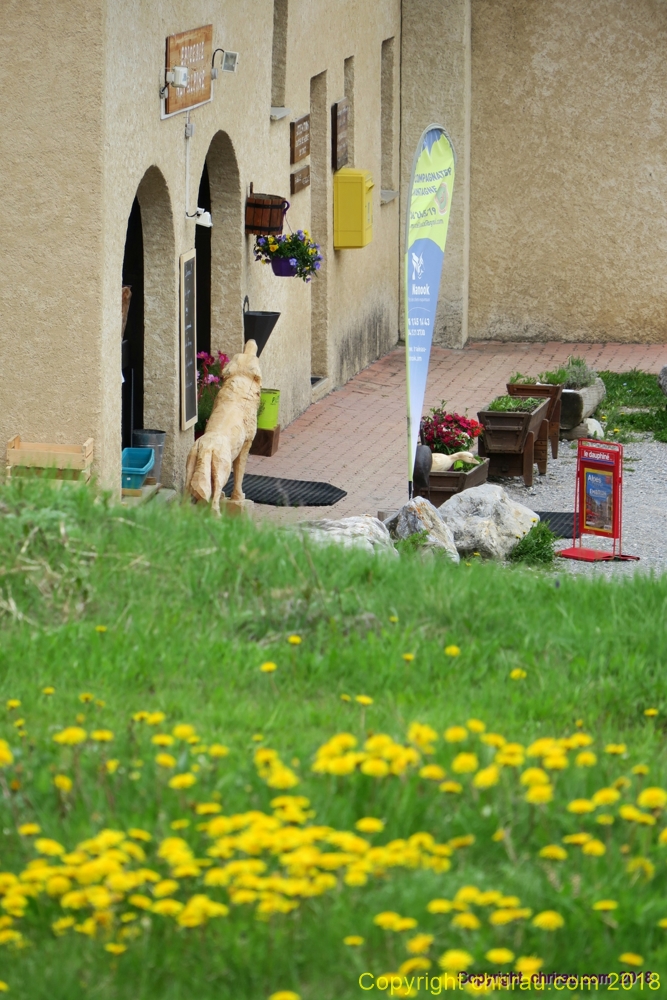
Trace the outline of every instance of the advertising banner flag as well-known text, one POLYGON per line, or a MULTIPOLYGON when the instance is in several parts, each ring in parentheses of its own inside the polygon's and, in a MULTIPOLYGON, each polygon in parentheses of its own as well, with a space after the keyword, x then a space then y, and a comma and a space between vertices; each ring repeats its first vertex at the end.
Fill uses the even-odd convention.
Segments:
POLYGON ((409 478, 409 492, 412 496, 413 472, 428 371, 431 347, 448 226, 455 172, 455 153, 449 137, 440 125, 430 125, 423 133, 416 151, 408 193, 404 268, 405 288, 407 423, 409 478))

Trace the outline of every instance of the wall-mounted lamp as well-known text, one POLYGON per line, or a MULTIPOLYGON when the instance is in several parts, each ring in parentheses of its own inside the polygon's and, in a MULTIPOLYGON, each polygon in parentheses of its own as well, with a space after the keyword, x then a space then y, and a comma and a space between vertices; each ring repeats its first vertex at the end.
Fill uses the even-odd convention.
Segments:
POLYGON ((239 60, 239 53, 225 50, 220 47, 213 52, 211 68, 211 79, 217 79, 220 71, 225 72, 234 73, 237 71, 239 60), (218 52, 223 53, 220 69, 214 66, 215 61, 215 57, 218 52))
POLYGON ((195 218, 195 224, 207 228, 212 228, 213 225, 211 213, 200 207, 198 207, 195 213, 190 214, 186 212, 186 218, 191 219, 195 218))

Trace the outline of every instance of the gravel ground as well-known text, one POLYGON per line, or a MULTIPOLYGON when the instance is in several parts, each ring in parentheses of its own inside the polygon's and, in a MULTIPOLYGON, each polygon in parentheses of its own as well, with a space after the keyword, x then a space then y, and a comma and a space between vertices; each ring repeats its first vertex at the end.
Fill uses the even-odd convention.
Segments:
MULTIPOLYGON (((559 559, 556 563, 557 570, 613 577, 641 572, 663 573, 667 571, 667 444, 651 440, 638 440, 624 446, 623 539, 623 552, 641 557, 639 562, 585 563, 568 559, 559 559)), ((558 460, 549 459, 547 475, 539 476, 536 468, 533 487, 527 489, 520 478, 500 481, 510 496, 534 510, 551 511, 573 511, 576 468, 577 442, 560 442, 558 460)), ((610 543, 595 536, 585 536, 585 544, 589 547, 610 548, 610 543)), ((572 546, 572 540, 564 540, 555 544, 557 549, 572 546)))

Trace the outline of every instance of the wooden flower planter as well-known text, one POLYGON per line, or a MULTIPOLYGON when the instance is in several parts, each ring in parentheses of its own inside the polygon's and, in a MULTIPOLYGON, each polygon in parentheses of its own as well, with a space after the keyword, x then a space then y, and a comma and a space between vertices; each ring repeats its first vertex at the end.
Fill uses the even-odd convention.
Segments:
POLYGON ((563 386, 559 385, 538 384, 534 385, 521 383, 507 383, 507 389, 508 395, 522 397, 548 397, 550 401, 546 417, 549 422, 548 436, 551 446, 552 459, 558 459, 558 454, 563 386))
POLYGON ((522 476, 526 486, 533 486, 533 466, 537 461, 539 473, 543 475, 547 472, 547 445, 550 422, 546 419, 550 398, 546 399, 531 412, 511 411, 478 411, 478 418, 484 429, 478 440, 478 452, 481 457, 490 457, 489 476, 502 477, 522 476))
POLYGON ((7 478, 24 475, 33 475, 60 481, 65 480, 83 482, 89 482, 92 470, 94 443, 92 438, 88 439, 81 445, 46 443, 35 443, 22 441, 19 435, 15 435, 7 443, 7 478))
POLYGON ((489 459, 487 458, 475 468, 467 472, 463 471, 451 471, 429 474, 429 488, 417 487, 414 496, 427 498, 435 507, 439 507, 454 495, 468 488, 479 486, 487 481, 489 470, 489 459))

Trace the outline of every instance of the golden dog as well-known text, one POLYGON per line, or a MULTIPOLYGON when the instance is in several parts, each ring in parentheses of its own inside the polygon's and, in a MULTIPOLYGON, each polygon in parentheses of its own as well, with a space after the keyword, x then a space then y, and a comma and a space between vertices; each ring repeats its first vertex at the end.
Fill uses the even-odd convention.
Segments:
POLYGON ((257 356, 257 344, 249 339, 242 354, 235 354, 222 373, 222 385, 217 395, 204 434, 194 443, 187 460, 185 491, 197 500, 211 501, 214 513, 220 514, 220 498, 233 466, 234 486, 230 500, 244 500, 242 485, 248 454, 257 429, 257 412, 260 404, 261 372, 257 356))

